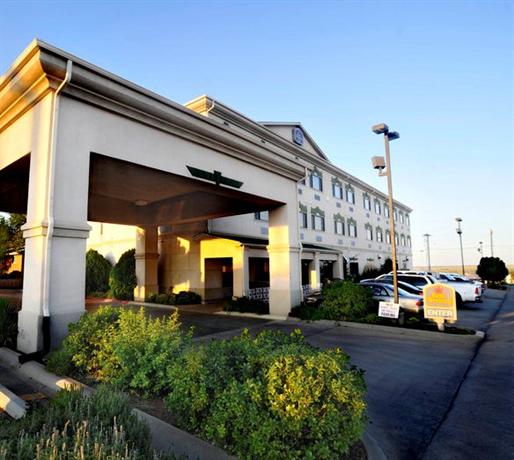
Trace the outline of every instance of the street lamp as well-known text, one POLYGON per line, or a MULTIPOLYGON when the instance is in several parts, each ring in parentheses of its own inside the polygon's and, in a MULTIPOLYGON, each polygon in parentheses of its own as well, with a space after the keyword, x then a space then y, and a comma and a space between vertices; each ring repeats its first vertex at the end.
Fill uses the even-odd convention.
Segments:
POLYGON ((428 272, 431 272, 431 268, 430 251, 430 246, 429 239, 431 235, 427 233, 424 235, 426 241, 427 259, 428 272))
POLYGON ((479 245, 478 252, 480 253, 480 257, 482 258, 484 257, 483 250, 483 242, 481 241, 479 241, 479 245))
POLYGON ((391 167, 389 141, 398 139, 400 136, 398 132, 390 131, 388 126, 383 123, 372 126, 372 131, 377 135, 384 134, 385 153, 385 157, 377 156, 372 157, 372 166, 379 171, 379 176, 387 176, 388 192, 388 201, 391 239, 393 274, 394 302, 398 304, 398 279, 397 274, 396 251, 394 212, 391 167))
POLYGON ((461 260, 462 274, 465 275, 464 262, 463 254, 462 235, 462 231, 461 226, 462 218, 457 217, 455 220, 456 222, 456 231, 459 236, 460 244, 461 260))

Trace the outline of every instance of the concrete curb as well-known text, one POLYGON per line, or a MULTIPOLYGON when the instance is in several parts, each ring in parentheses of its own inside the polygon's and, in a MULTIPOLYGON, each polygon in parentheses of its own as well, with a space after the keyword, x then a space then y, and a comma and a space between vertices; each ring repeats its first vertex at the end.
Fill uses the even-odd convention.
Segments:
POLYGON ((162 304, 151 303, 147 302, 142 302, 130 301, 126 304, 132 306, 141 306, 151 308, 155 308, 164 309, 172 311, 180 311, 180 309, 174 305, 162 304))
POLYGON ((26 403, 20 398, 4 386, 0 384, 0 408, 2 409, 14 419, 18 419, 24 417, 26 413, 26 403))
POLYGON ((367 456, 368 460, 387 460, 387 457, 383 451, 374 437, 367 431, 366 431, 362 437, 362 441, 365 447, 367 452, 367 456))
POLYGON ((456 334, 442 333, 435 331, 430 331, 404 328, 372 324, 361 323, 345 321, 319 320, 314 321, 302 320, 298 318, 290 317, 286 321, 297 323, 299 327, 303 324, 316 325, 316 324, 336 327, 342 327, 368 330, 378 332, 383 332, 391 334, 397 334, 411 336, 417 336, 434 337, 434 334, 438 334, 443 337, 462 339, 470 339, 474 340, 478 338, 483 338, 484 331, 475 331, 475 334, 456 334))
MULTIPOLYGON (((152 445, 156 450, 166 452, 170 451, 179 458, 184 457, 192 459, 219 460, 232 460, 236 458, 228 454, 223 450, 199 438, 138 409, 132 408, 133 413, 139 418, 147 422, 152 436, 152 445)), ((66 377, 60 377, 47 371, 42 364, 35 362, 30 362, 20 365, 18 361, 19 354, 7 348, 0 348, 0 360, 25 376, 45 386, 50 392, 55 393, 63 389, 80 388, 87 394, 92 394, 94 389, 73 379, 66 377)), ((0 403, 2 389, 0 385, 0 403)), ((10 393, 16 398, 15 394, 10 393)))
POLYGON ((245 313, 239 312, 223 311, 219 311, 212 314, 219 315, 241 317, 256 318, 258 319, 283 321, 287 320, 287 317, 267 314, 245 313))

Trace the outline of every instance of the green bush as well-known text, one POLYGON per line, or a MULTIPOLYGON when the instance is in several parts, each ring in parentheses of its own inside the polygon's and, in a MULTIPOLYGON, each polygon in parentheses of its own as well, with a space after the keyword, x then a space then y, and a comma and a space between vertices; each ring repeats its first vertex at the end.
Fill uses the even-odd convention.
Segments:
POLYGON ((58 349, 52 352, 47 358, 47 367, 50 371, 60 375, 90 376, 99 381, 105 380, 104 370, 106 366, 113 358, 111 344, 112 338, 118 327, 118 321, 122 312, 119 308, 106 306, 99 308, 96 312, 83 314, 79 321, 69 325, 69 332, 58 349))
POLYGON ((18 330, 18 315, 17 308, 6 299, 0 297, 0 346, 16 347, 16 343, 18 330))
POLYGON ((153 293, 149 295, 146 299, 147 302, 169 305, 184 305, 197 304, 201 303, 202 299, 200 295, 192 291, 181 291, 177 294, 170 293, 166 294, 159 294, 153 293))
POLYGON ((135 272, 135 249, 124 252, 117 263, 111 270, 109 280, 109 285, 111 293, 116 299, 125 300, 133 300, 134 290, 137 284, 135 272))
POLYGON ((504 261, 497 257, 482 257, 477 268, 476 272, 479 277, 484 281, 486 281, 492 286, 500 285, 505 279, 509 273, 504 261))
POLYGON ((155 396, 160 394, 168 388, 167 369, 183 352, 185 348, 190 346, 192 333, 185 334, 181 332, 177 311, 167 317, 160 319, 152 319, 147 316, 143 308, 136 312, 123 310, 120 315, 116 329, 110 340, 110 350, 112 354, 112 359, 108 361, 104 369, 104 380, 119 385, 123 388, 133 390, 146 396, 155 396))
POLYGON ((106 292, 109 288, 109 277, 112 267, 110 262, 102 255, 95 250, 91 249, 86 252, 86 295, 97 292, 106 292))
POLYGON ((330 459, 342 456, 363 432, 366 422, 364 397, 365 385, 362 372, 350 365, 348 356, 339 350, 321 351, 307 344, 299 330, 289 336, 279 332, 266 331, 252 339, 247 331, 239 337, 226 341, 213 341, 206 345, 189 349, 169 370, 169 378, 172 384, 166 404, 182 427, 196 432, 241 458, 291 459, 304 458, 330 459))
POLYGON ((373 306, 373 302, 372 295, 369 289, 365 287, 350 281, 340 281, 329 284, 323 288, 323 300, 321 308, 321 315, 324 319, 337 320, 356 320, 361 318, 372 312, 373 306))
POLYGON ((101 386, 94 394, 88 397, 77 390, 59 392, 49 403, 30 412, 22 419, 15 421, 0 418, 0 460, 10 459, 29 460, 37 458, 43 460, 65 459, 126 460, 142 460, 150 458, 162 458, 150 447, 150 434, 147 425, 131 413, 128 399, 125 395, 101 386))
POLYGON ((247 312, 259 314, 269 314, 269 303, 259 300, 255 300, 245 296, 241 297, 234 297, 228 300, 225 305, 224 308, 225 311, 247 312))

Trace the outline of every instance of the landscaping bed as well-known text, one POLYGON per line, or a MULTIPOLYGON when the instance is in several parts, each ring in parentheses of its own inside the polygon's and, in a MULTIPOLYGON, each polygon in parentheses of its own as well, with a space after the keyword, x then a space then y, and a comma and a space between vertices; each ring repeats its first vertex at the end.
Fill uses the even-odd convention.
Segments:
POLYGON ((103 307, 94 314, 84 315, 79 323, 70 326, 70 333, 60 349, 49 355, 47 366, 50 371, 96 384, 101 382, 111 384, 131 394, 131 403, 143 410, 204 439, 241 458, 291 459, 302 458, 362 458, 359 440, 366 426, 365 385, 362 371, 351 365, 348 356, 340 350, 320 350, 308 344, 298 330, 290 335, 274 331, 267 331, 252 337, 248 332, 229 340, 214 340, 205 344, 194 344, 190 333, 180 332, 177 312, 164 319, 149 319, 142 309, 138 312, 103 307))

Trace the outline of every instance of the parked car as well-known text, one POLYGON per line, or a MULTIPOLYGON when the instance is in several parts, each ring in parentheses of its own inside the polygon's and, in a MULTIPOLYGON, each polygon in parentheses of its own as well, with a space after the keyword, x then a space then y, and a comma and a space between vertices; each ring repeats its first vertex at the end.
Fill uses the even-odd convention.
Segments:
MULTIPOLYGON (((411 313, 420 313, 423 309, 423 300, 422 296, 411 294, 400 288, 398 290, 398 300, 401 308, 411 313)), ((392 302, 394 299, 393 286, 389 284, 385 284, 381 282, 361 282, 360 284, 364 286, 369 287, 372 291, 373 298, 377 303, 381 301, 392 302)))
MULTIPOLYGON (((398 281, 398 287, 406 291, 411 294, 422 296, 423 294, 423 289, 419 287, 413 285, 402 281, 398 281)), ((378 283, 388 284, 392 285, 392 281, 385 279, 375 278, 377 279, 366 279, 361 281, 361 284, 374 283, 380 282, 378 283)))
MULTIPOLYGON (((438 282, 447 284, 454 288, 456 292, 456 302, 458 308, 462 307, 464 302, 474 302, 480 300, 481 296, 481 291, 475 286, 471 284, 445 280, 436 278, 431 275, 398 274, 398 280, 423 288, 426 284, 434 284, 438 282)), ((386 275, 382 275, 378 278, 384 278, 392 281, 393 276, 391 273, 386 275)))
POLYGON ((463 275, 452 273, 439 273, 439 279, 445 280, 449 282, 460 283, 465 283, 472 284, 479 289, 480 298, 482 296, 485 290, 485 286, 482 282, 470 279, 463 275))

